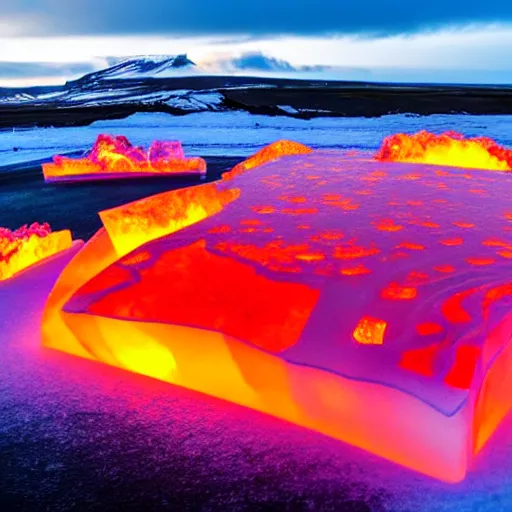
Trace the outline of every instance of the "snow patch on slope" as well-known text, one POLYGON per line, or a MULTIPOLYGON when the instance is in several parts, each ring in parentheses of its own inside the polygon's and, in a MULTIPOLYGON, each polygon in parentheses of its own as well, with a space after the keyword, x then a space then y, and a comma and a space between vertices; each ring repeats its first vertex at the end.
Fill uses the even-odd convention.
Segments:
POLYGON ((224 97, 220 93, 213 91, 172 91, 172 95, 164 102, 169 106, 187 111, 201 112, 199 111, 212 111, 219 110, 222 104, 224 97))

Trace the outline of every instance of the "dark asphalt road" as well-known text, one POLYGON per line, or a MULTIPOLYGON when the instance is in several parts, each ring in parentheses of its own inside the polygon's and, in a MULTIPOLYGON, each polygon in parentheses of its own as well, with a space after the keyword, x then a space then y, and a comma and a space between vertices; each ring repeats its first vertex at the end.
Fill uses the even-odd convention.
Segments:
MULTIPOLYGON (((97 212, 164 191, 205 182, 198 179, 159 177, 117 181, 95 182, 85 182, 73 184, 45 184, 40 166, 17 172, 15 168, 7 172, 0 172, 0 226, 14 229, 24 224, 29 224, 35 221, 42 222, 49 222, 54 230, 71 229, 75 238, 87 239, 102 226, 97 212)), ((218 180, 223 172, 230 169, 244 158, 237 157, 207 157, 208 171, 206 181, 218 180)))

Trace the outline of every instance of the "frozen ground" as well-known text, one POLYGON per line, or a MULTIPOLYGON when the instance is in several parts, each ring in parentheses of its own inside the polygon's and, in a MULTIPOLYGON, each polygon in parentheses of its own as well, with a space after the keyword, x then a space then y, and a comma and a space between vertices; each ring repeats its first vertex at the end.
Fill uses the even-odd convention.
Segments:
POLYGON ((196 393, 112 368, 41 348, 40 326, 43 304, 58 274, 66 262, 66 258, 51 263, 0 287, 0 484, 0 502, 5 510, 51 511, 72 510, 220 510, 308 510, 366 512, 372 511, 411 512, 503 512, 512 510, 512 417, 506 421, 478 459, 475 467, 464 483, 456 485, 443 484, 410 472, 342 443, 264 415, 196 393))
POLYGON ((284 117, 257 116, 242 112, 208 113, 191 114, 182 117, 159 113, 139 113, 123 120, 99 121, 87 127, 18 129, 0 132, 0 169, 4 166, 51 157, 56 153, 64 153, 72 151, 85 151, 90 149, 99 133, 124 134, 134 143, 147 145, 156 139, 176 139, 182 141, 187 154, 201 156, 224 155, 249 155, 264 145, 282 138, 291 139, 317 148, 353 148, 363 150, 374 150, 379 146, 384 136, 398 132, 414 132, 423 129, 438 132, 449 130, 459 131, 468 136, 488 136, 507 146, 512 146, 512 116, 437 115, 424 117, 401 115, 391 115, 376 119, 354 118, 321 118, 306 120, 284 117))

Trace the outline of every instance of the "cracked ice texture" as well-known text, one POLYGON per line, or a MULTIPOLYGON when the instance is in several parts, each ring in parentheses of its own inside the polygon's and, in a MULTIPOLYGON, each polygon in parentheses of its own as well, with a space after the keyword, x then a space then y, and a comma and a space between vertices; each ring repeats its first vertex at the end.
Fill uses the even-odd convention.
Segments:
POLYGON ((206 162, 201 158, 196 157, 186 158, 180 142, 176 141, 154 141, 147 150, 141 147, 133 146, 125 136, 99 135, 90 153, 84 158, 74 159, 58 155, 53 158, 53 163, 42 164, 44 176, 47 182, 123 178, 149 176, 167 176, 202 175, 206 174, 206 162))
POLYGON ((15 230, 11 230, 6 228, 0 228, 0 281, 9 279, 20 272, 35 264, 60 252, 70 248, 72 244, 72 239, 71 232, 67 230, 52 232, 48 223, 41 224, 36 222, 29 226, 25 225, 15 230))
MULTIPOLYGON (((112 228, 100 231, 63 273, 48 304, 43 328, 45 345, 217 396, 285 419, 342 440, 422 473, 450 482, 463 480, 470 464, 510 409, 512 307, 512 212, 509 201, 512 176, 499 173, 362 161, 339 153, 306 152, 262 163, 215 184, 213 196, 196 195, 199 201, 222 195, 231 199, 200 218, 178 225, 182 210, 172 205, 176 196, 163 194, 152 200, 169 202, 169 234, 137 239, 140 247, 120 247, 112 228)), ((148 199, 109 212, 110 222, 122 224, 125 210, 131 223, 148 199)))

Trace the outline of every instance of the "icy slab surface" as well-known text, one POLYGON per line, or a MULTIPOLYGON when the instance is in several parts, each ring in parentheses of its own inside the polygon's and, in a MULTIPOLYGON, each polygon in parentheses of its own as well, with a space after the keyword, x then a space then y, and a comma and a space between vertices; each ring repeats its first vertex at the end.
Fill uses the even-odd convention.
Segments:
MULTIPOLYGON (((96 276, 71 296, 69 292, 74 271, 71 265, 63 279, 67 294, 56 292, 48 311, 49 319, 63 306, 63 319, 75 338, 62 339, 48 326, 45 330, 46 345, 218 396, 269 413, 338 438, 403 465, 447 481, 459 481, 509 409, 512 284, 509 277, 512 264, 512 215, 508 198, 512 177, 503 173, 369 162, 335 153, 316 153, 283 159, 232 173, 209 195, 190 196, 186 204, 199 210, 217 197, 230 197, 213 210, 169 231, 177 231, 118 258, 132 248, 120 247, 117 235, 108 240, 103 232, 81 256, 79 288, 86 275, 96 276)), ((133 239, 130 227, 141 211, 133 205, 117 208, 124 238, 133 239)), ((169 210, 159 207, 159 224, 184 215, 168 194, 169 210)))

